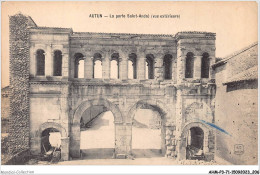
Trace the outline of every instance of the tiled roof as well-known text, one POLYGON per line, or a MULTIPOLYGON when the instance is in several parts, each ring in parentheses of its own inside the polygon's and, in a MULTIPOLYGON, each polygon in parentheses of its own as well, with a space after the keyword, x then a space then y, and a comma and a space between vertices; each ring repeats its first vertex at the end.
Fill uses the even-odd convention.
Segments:
POLYGON ((256 42, 238 51, 233 53, 230 55, 226 57, 220 61, 212 65, 213 68, 220 66, 226 63, 227 63, 228 60, 246 51, 259 44, 257 43, 259 42, 256 42))
POLYGON ((247 69, 247 70, 235 75, 236 76, 234 76, 230 78, 225 82, 222 84, 227 84, 237 82, 249 80, 257 80, 258 78, 258 66, 254 66, 254 67, 247 69))
POLYGON ((180 32, 179 32, 175 35, 179 34, 183 34, 181 33, 186 34, 208 34, 215 35, 215 33, 203 31, 182 31, 180 32))

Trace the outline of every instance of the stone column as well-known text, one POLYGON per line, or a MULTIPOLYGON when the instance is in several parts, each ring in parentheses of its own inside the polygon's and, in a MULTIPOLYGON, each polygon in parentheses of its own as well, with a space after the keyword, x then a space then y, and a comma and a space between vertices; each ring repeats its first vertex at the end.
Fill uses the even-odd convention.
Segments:
POLYGON ((48 45, 46 50, 45 59, 45 76, 52 76, 53 74, 53 66, 52 62, 53 58, 52 49, 50 45, 48 45))
POLYGON ((65 137, 61 138, 61 161, 65 161, 69 160, 69 137, 65 137))
POLYGON ((123 54, 121 58, 118 60, 120 60, 119 65, 119 77, 121 80, 125 80, 128 79, 128 59, 126 54, 123 54))
POLYGON ((145 71, 146 61, 145 54, 143 53, 139 54, 138 53, 137 64, 137 79, 142 80, 146 79, 145 78, 145 71))
POLYGON ((202 56, 196 56, 194 60, 194 79, 201 79, 201 62, 202 56))
POLYGON ((74 78, 75 76, 75 59, 73 53, 69 53, 69 61, 68 59, 69 63, 68 67, 69 65, 69 76, 70 78, 74 78))
POLYGON ((69 58, 68 53, 64 53, 63 55, 62 53, 62 76, 68 78, 69 74, 69 61, 68 56, 69 58))
POLYGON ((177 53, 177 84, 178 84, 182 83, 184 78, 185 78, 185 62, 186 56, 184 54, 185 49, 183 48, 178 48, 177 53))
POLYGON ((209 143, 208 138, 208 134, 209 136, 208 132, 205 132, 204 134, 204 138, 203 149, 204 153, 208 153, 209 152, 209 148, 208 141, 209 143))
POLYGON ((71 127, 71 131, 70 144, 69 148, 70 152, 70 156, 74 158, 79 158, 80 156, 80 125, 79 123, 77 124, 74 123, 71 127))
POLYGON ((215 58, 216 60, 215 56, 211 56, 209 57, 210 61, 209 74, 209 79, 215 79, 215 75, 213 70, 211 66, 212 65, 215 63, 215 58))
POLYGON ((176 75, 177 71, 177 60, 175 57, 172 61, 172 79, 174 82, 175 84, 177 80, 176 81, 177 77, 177 73, 176 75))
POLYGON ((36 74, 36 51, 34 51, 34 47, 32 45, 30 48, 30 74, 31 76, 35 76, 36 74))
POLYGON ((157 54, 155 58, 154 73, 154 78, 157 80, 162 81, 164 78, 163 61, 163 54, 157 54))
POLYGON ((115 157, 119 159, 123 159, 127 158, 127 154, 128 156, 131 152, 131 125, 123 125, 123 123, 115 123, 116 141, 115 144, 115 157))
POLYGON ((178 151, 177 154, 177 159, 182 159, 183 151, 182 147, 184 146, 180 144, 184 143, 183 142, 183 140, 181 140, 185 138, 181 138, 182 130, 182 124, 183 118, 182 111, 183 113, 182 95, 182 91, 178 88, 182 88, 181 87, 177 87, 178 89, 176 93, 176 137, 177 141, 176 150, 178 151))
POLYGON ((110 79, 110 56, 109 52, 106 52, 103 59, 102 60, 102 78, 105 79, 110 79))
POLYGON ((69 95, 70 91, 69 85, 65 84, 60 86, 61 90, 61 94, 59 98, 60 104, 59 104, 61 109, 60 113, 60 117, 59 117, 62 122, 61 123, 62 127, 65 128, 66 131, 69 131, 70 118, 69 117, 70 113, 69 115, 70 108, 69 110, 69 103, 70 103, 68 99, 69 99, 69 95))
POLYGON ((90 79, 94 78, 93 69, 94 71, 93 67, 94 69, 94 63, 93 61, 94 59, 91 54, 86 54, 86 57, 84 59, 84 78, 89 79, 90 79))

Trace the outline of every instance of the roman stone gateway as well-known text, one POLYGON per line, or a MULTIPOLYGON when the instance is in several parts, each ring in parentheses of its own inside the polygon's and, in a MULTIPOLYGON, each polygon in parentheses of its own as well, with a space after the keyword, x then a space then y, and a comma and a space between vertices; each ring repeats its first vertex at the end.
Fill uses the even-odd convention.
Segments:
POLYGON ((62 160, 81 157, 80 144, 80 128, 82 115, 88 114, 87 110, 95 108, 95 114, 91 113, 90 119, 105 111, 112 111, 114 118, 114 158, 126 158, 132 154, 132 127, 136 111, 140 109, 149 109, 156 112, 160 117, 153 117, 156 121, 152 128, 160 129, 161 135, 161 151, 164 156, 180 159, 192 159, 195 155, 207 160, 214 159, 215 137, 215 130, 205 123, 214 123, 215 77, 210 66, 215 63, 215 33, 203 32, 180 32, 174 35, 130 34, 75 32, 69 28, 39 27, 31 18, 20 14, 10 16, 10 94, 11 110, 10 121, 11 149, 13 153, 23 150, 30 149, 31 154, 38 155, 42 150, 42 137, 48 131, 52 130, 59 133, 61 137, 61 156, 62 160))

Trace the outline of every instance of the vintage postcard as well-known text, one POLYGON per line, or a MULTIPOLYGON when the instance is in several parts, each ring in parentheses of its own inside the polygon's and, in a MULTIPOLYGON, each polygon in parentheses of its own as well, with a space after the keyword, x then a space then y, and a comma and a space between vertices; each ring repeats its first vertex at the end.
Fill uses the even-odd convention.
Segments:
MULTIPOLYGON (((254 165, 258 165, 258 6, 256 1, 235 1, 225 2, 221 1, 197 2, 193 1, 153 2, 73 2, 65 1, 27 2, 23 1, 15 2, 2 1, 1 82, 1 165, 24 165, 24 167, 34 165, 44 165, 41 171, 45 173, 47 165, 64 165, 54 167, 63 168, 72 165, 173 165, 181 165, 182 171, 186 173, 188 165, 254 165)), ((206 173, 215 174, 224 172, 228 174, 259 173, 258 168, 219 170, 210 168, 206 173)), ((33 174, 37 172, 27 170, 26 174, 33 174)), ((6 169, 1 172, 6 173, 11 170, 6 169)))

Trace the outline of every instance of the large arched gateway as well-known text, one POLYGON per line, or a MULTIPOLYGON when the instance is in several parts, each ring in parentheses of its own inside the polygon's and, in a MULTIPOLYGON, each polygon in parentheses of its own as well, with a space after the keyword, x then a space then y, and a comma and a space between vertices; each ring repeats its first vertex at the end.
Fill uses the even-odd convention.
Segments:
POLYGON ((103 99, 94 99, 96 100, 91 100, 82 102, 76 110, 74 114, 72 126, 71 124, 71 140, 70 155, 75 158, 81 157, 80 156, 80 131, 81 119, 85 111, 90 108, 94 106, 104 106, 105 108, 113 113, 115 126, 115 146, 116 144, 116 140, 120 139, 117 132, 117 127, 121 125, 122 125, 123 120, 122 117, 120 110, 113 104, 107 100, 103 99))
POLYGON ((166 133, 166 124, 167 118, 171 118, 169 113, 169 109, 167 109, 166 105, 159 100, 141 100, 134 104, 131 108, 128 114, 128 119, 131 119, 132 123, 131 153, 136 157, 153 157, 164 156, 166 152, 166 143, 165 139, 166 133))

